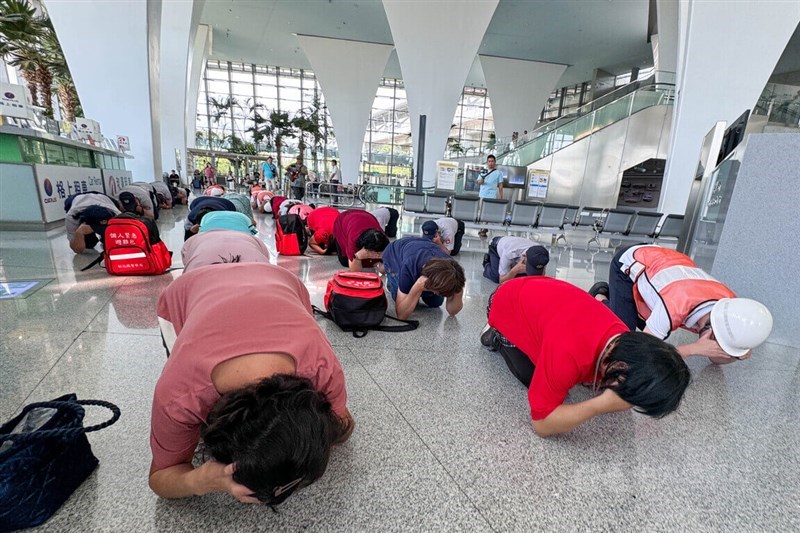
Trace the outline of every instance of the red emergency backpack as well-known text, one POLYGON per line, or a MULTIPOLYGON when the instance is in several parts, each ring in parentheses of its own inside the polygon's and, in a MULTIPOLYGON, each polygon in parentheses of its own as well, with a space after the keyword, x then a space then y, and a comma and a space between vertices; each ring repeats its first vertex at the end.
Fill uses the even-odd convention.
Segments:
POLYGON ((302 255, 305 253, 308 243, 307 237, 303 223, 298 215, 284 215, 279 217, 276 226, 275 242, 278 253, 282 255, 302 255))
POLYGON ((335 322, 343 330, 352 332, 354 337, 363 337, 371 330, 390 332, 398 332, 411 331, 417 329, 419 322, 415 320, 401 320, 386 314, 388 303, 380 276, 373 272, 359 272, 341 271, 336 273, 328 283, 324 301, 327 312, 314 307, 316 313, 335 322), (381 325, 385 317, 405 324, 397 326, 385 326, 381 325))
POLYGON ((104 251, 103 256, 107 273, 114 275, 160 275, 170 268, 172 263, 172 254, 160 238, 157 226, 153 220, 128 213, 126 213, 108 220, 104 235, 104 251))

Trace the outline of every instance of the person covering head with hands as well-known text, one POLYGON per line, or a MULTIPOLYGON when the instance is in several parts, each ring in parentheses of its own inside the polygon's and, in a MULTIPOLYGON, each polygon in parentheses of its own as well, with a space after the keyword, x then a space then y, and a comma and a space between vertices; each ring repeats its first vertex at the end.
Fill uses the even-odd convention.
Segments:
POLYGON ((112 198, 100 193, 80 194, 74 198, 70 207, 65 216, 65 224, 66 234, 70 247, 74 253, 79 254, 88 249, 93 249, 103 238, 107 221, 120 213, 119 205, 112 198))
POLYGON ((465 227, 464 223, 452 217, 443 217, 433 220, 427 221, 421 226, 422 236, 430 239, 435 243, 441 246, 450 256, 454 256, 458 254, 461 248, 465 227))
POLYGON ((549 262, 549 253, 546 248, 528 239, 512 236, 496 237, 490 243, 488 253, 484 255, 483 265, 484 269, 483 276, 492 281, 501 284, 515 277, 545 275, 546 267, 549 262))
POLYGON ((451 258, 444 248, 426 238, 418 237, 406 237, 390 243, 383 254, 383 268, 385 272, 389 291, 395 302, 397 317, 406 320, 416 308, 420 300, 428 307, 441 307, 443 303, 449 315, 454 316, 460 312, 463 307, 463 292, 465 284, 465 274, 460 264, 451 258))
POLYGON ((566 282, 543 276, 514 279, 502 284, 490 299, 488 311, 488 323, 481 334, 481 343, 494 351, 499 351, 513 375, 527 387, 533 427, 538 435, 544 437, 569 431, 598 415, 631 409, 655 418, 661 418, 677 409, 690 380, 688 367, 675 348, 651 335, 631 331, 607 308, 580 289, 566 282), (589 400, 573 403, 565 403, 571 388, 582 383, 591 383, 597 395, 589 400))
POLYGON ((701 269, 685 254, 655 245, 632 245, 619 249, 612 260, 609 272, 609 283, 598 282, 589 291, 591 295, 604 303, 634 332, 639 326, 644 332, 665 340, 672 331, 682 328, 698 334, 698 341, 677 347, 682 356, 705 356, 717 364, 725 364, 750 357, 752 349, 763 343, 771 333, 773 322, 771 314, 764 305, 751 299, 737 298, 733 291, 701 269))
POLYGON ((343 212, 334 221, 333 232, 338 258, 341 265, 354 272, 373 267, 382 260, 383 252, 389 244, 389 240, 375 217, 367 211, 353 209, 343 212))
POLYGON ((347 440, 355 425, 346 405, 347 397, 343 370, 328 340, 315 321, 308 291, 297 277, 281 267, 259 262, 213 264, 192 269, 170 284, 158 300, 158 319, 168 358, 153 395, 150 443, 152 455, 148 485, 158 495, 165 498, 180 498, 224 491, 243 502, 278 504, 300 488, 316 481, 325 471, 333 445, 347 440), (211 459, 196 469, 191 465, 195 449, 201 437, 211 459))

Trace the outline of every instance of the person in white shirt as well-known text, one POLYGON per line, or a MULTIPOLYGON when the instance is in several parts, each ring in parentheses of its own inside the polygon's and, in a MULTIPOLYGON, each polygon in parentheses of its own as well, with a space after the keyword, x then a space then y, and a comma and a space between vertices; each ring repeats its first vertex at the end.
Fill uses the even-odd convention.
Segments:
POLYGON ((399 213, 396 209, 387 207, 380 207, 370 212, 376 218, 388 237, 393 238, 397 236, 399 213))
POLYGON ((549 253, 544 247, 529 239, 513 236, 501 236, 493 239, 489 246, 489 252, 485 254, 483 263, 484 269, 483 276, 492 281, 501 284, 516 277, 531 275, 545 275, 546 266, 549 261, 549 253))
POLYGON ((329 176, 329 181, 332 183, 340 183, 340 171, 338 165, 337 160, 333 159, 335 160, 331 160, 331 170, 329 176))
POLYGON ((119 206, 112 198, 100 193, 87 193, 75 196, 70 207, 65 216, 65 223, 66 235, 72 250, 77 254, 82 253, 87 249, 92 249, 102 240, 105 222, 112 217, 120 214, 119 206))
POLYGON ((460 250, 465 227, 463 222, 451 217, 444 217, 431 221, 425 222, 422 226, 422 235, 431 239, 448 253, 452 256, 457 255, 460 250))

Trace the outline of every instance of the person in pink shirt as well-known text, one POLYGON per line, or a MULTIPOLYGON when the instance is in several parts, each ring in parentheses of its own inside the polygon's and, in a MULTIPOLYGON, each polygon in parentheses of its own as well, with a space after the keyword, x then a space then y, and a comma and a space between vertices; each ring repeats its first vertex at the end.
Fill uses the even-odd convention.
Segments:
POLYGON ((162 293, 158 303, 158 319, 168 359, 154 390, 150 441, 152 457, 149 479, 150 489, 163 498, 179 498, 225 491, 243 502, 277 505, 298 489, 316 481, 326 469, 332 445, 347 440, 355 425, 346 405, 347 397, 343 370, 331 346, 314 319, 308 291, 297 277, 281 267, 262 263, 224 263, 198 267, 178 278, 162 293), (192 465, 192 458, 201 437, 209 460, 196 469, 192 465))

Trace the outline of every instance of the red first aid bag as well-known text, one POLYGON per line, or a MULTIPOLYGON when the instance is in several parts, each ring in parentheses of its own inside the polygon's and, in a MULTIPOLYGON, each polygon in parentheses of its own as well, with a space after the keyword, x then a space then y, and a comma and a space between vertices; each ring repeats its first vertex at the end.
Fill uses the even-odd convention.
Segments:
POLYGON ((341 271, 336 273, 328 283, 324 301, 327 312, 314 307, 315 312, 333 321, 344 331, 351 331, 355 337, 364 337, 369 330, 389 332, 399 332, 416 330, 419 324, 417 320, 401 320, 386 314, 388 303, 380 276, 373 272, 359 272, 341 271), (400 326, 385 326, 381 325, 385 317, 404 323, 400 326))
POLYGON ((105 267, 108 273, 114 275, 160 275, 170 268, 172 263, 172 254, 160 238, 156 224, 153 220, 135 215, 126 213, 109 220, 104 233, 104 255, 105 267))

